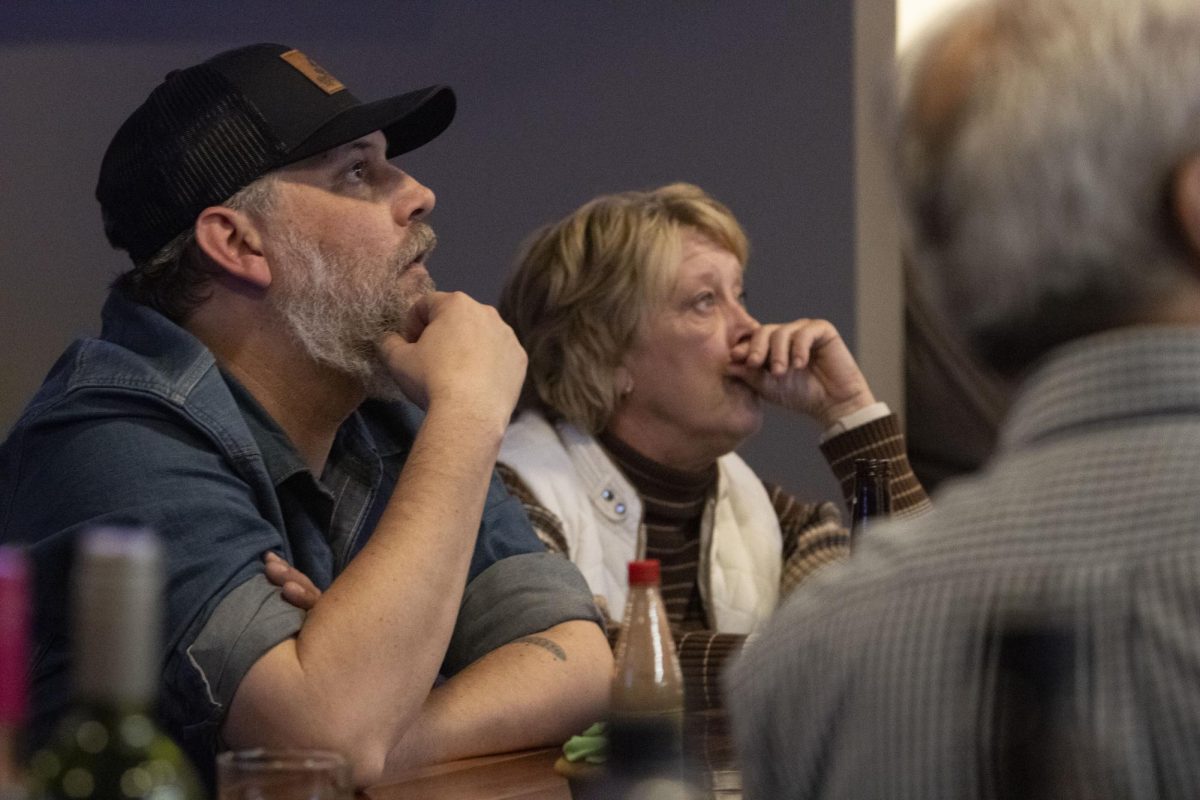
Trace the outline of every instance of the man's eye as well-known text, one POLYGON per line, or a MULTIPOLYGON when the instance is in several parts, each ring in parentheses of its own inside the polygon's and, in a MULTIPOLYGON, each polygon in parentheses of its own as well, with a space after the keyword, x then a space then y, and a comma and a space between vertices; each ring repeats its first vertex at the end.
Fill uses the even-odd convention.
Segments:
POLYGON ((347 176, 355 181, 362 181, 366 179, 368 167, 366 161, 357 161, 347 171, 347 176))

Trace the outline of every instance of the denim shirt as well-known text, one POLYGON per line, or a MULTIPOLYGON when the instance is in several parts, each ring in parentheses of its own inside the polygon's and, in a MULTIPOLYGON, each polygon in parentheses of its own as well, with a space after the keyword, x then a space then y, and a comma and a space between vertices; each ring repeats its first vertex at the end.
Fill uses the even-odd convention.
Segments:
MULTIPOLYGON (((323 475, 310 473, 284 433, 246 390, 220 372, 212 354, 198 339, 156 312, 113 291, 105 305, 101 337, 74 342, 61 357, 0 448, 0 542, 27 545, 35 570, 35 646, 32 667, 32 746, 43 742, 70 699, 69 576, 76 533, 99 524, 143 524, 159 532, 167 558, 159 716, 210 779, 222 720, 240 680, 259 656, 300 629, 305 614, 286 603, 265 577, 261 557, 271 549, 291 561, 325 589, 363 545, 383 513, 423 417, 419 409, 408 403, 365 402, 340 428, 323 475)), ((568 561, 544 552, 520 506, 493 475, 481 523, 457 622, 442 669, 449 676, 499 645, 574 618, 600 621, 585 581, 568 561)))

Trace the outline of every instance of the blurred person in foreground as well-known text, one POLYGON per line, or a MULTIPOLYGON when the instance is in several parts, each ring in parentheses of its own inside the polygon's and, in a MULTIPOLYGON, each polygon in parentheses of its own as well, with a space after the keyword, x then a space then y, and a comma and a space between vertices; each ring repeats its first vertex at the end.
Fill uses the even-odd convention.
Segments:
POLYGON ((934 283, 957 330, 989 367, 1022 380, 995 454, 979 474, 939 493, 930 515, 881 528, 847 563, 830 568, 794 596, 731 670, 727 686, 748 798, 924 798, 1003 797, 1025 797, 1194 798, 1200 791, 1200 536, 1200 125, 1200 6, 1192 0, 992 0, 957 9, 900 62, 895 156, 904 217, 915 264, 934 283))
POLYGON ((908 468, 899 421, 874 396, 843 340, 829 322, 813 319, 762 325, 746 308, 743 278, 748 256, 747 236, 729 209, 692 184, 675 185, 599 197, 529 238, 502 292, 499 310, 529 354, 529 367, 518 415, 504 437, 499 470, 549 548, 577 564, 608 614, 618 623, 626 600, 626 562, 648 556, 662 561, 662 587, 693 706, 719 703, 717 673, 729 654, 770 615, 779 600, 820 566, 847 553, 849 536, 835 502, 808 503, 759 478, 733 450, 761 427, 764 401, 813 418, 825 433, 821 448, 847 494, 852 490, 854 457, 893 458, 893 507, 900 516, 922 510, 929 502, 908 468))
POLYGON ((66 705, 70 663, 65 586, 76 533, 98 523, 136 523, 157 530, 165 546, 168 575, 160 716, 210 778, 216 750, 254 746, 334 749, 349 757, 360 786, 395 777, 414 765, 559 741, 603 712, 612 660, 591 595, 576 568, 546 554, 521 510, 494 475, 494 461, 524 375, 525 354, 495 311, 462 294, 435 292, 426 264, 436 238, 425 220, 434 205, 434 193, 388 161, 435 138, 453 118, 455 98, 447 87, 432 87, 372 103, 360 103, 339 81, 296 49, 264 43, 234 50, 169 75, 117 131, 101 166, 97 193, 110 243, 128 252, 135 266, 116 281, 103 311, 103 332, 69 347, 0 449, 0 542, 28 544, 38 576, 37 657, 32 667, 35 746, 66 705), (288 569, 286 558, 324 591, 324 602, 305 614, 266 575, 288 569))

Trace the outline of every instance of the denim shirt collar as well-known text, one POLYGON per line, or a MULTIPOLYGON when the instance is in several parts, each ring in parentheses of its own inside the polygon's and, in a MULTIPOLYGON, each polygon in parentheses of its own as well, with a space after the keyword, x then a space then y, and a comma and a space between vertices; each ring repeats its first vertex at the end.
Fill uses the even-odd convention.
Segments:
MULTIPOLYGON (((101 312, 102 326, 101 339, 138 355, 138 360, 123 362, 106 359, 96 367, 103 378, 145 384, 178 405, 186 404, 192 392, 215 365, 215 358, 202 342, 186 330, 151 308, 130 299, 121 290, 115 289, 110 292, 101 312)), ((80 380, 89 380, 92 371, 80 364, 80 380)))
POLYGON ((226 370, 221 370, 221 374, 226 383, 251 434, 258 446, 266 469, 273 484, 277 487, 294 475, 308 472, 308 468, 288 436, 251 393, 226 370))
MULTIPOLYGON (((222 369, 221 373, 262 455, 263 461, 273 484, 277 486, 296 475, 310 472, 307 465, 284 430, 248 390, 229 373, 222 369)), ((339 461, 346 453, 362 462, 378 460, 388 461, 397 456, 407 456, 410 441, 396 436, 396 429, 384 424, 374 431, 357 410, 343 423, 336 436, 329 462, 339 461)))
MULTIPOLYGON (((218 367, 214 356, 202 342, 185 329, 148 306, 136 302, 115 288, 110 294, 102 311, 102 338, 136 353, 154 366, 148 375, 143 366, 136 375, 116 376, 129 382, 151 381, 155 390, 181 405, 196 401, 194 391, 205 376, 215 370, 222 378, 222 384, 237 403, 255 444, 259 448, 272 480, 276 485, 307 467, 284 432, 248 391, 218 367)), ((407 456, 424 415, 418 407, 407 401, 368 400, 341 426, 334 448, 345 447, 365 455, 364 449, 386 461, 407 456)), ((104 371, 110 377, 113 364, 105 364, 104 371)))

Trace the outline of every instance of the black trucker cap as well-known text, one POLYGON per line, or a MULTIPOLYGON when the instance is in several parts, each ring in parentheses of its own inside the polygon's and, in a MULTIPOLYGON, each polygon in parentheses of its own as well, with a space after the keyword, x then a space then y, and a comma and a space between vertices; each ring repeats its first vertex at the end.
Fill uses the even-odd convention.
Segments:
POLYGON ((119 129, 104 155, 95 194, 101 205, 106 235, 115 248, 126 250, 137 264, 147 259, 191 225, 204 208, 222 202, 269 171, 381 130, 387 139, 387 158, 408 152, 432 140, 448 126, 455 113, 455 96, 448 86, 433 86, 371 103, 361 103, 343 84, 297 49, 265 42, 227 51, 197 65, 171 72, 119 129))

